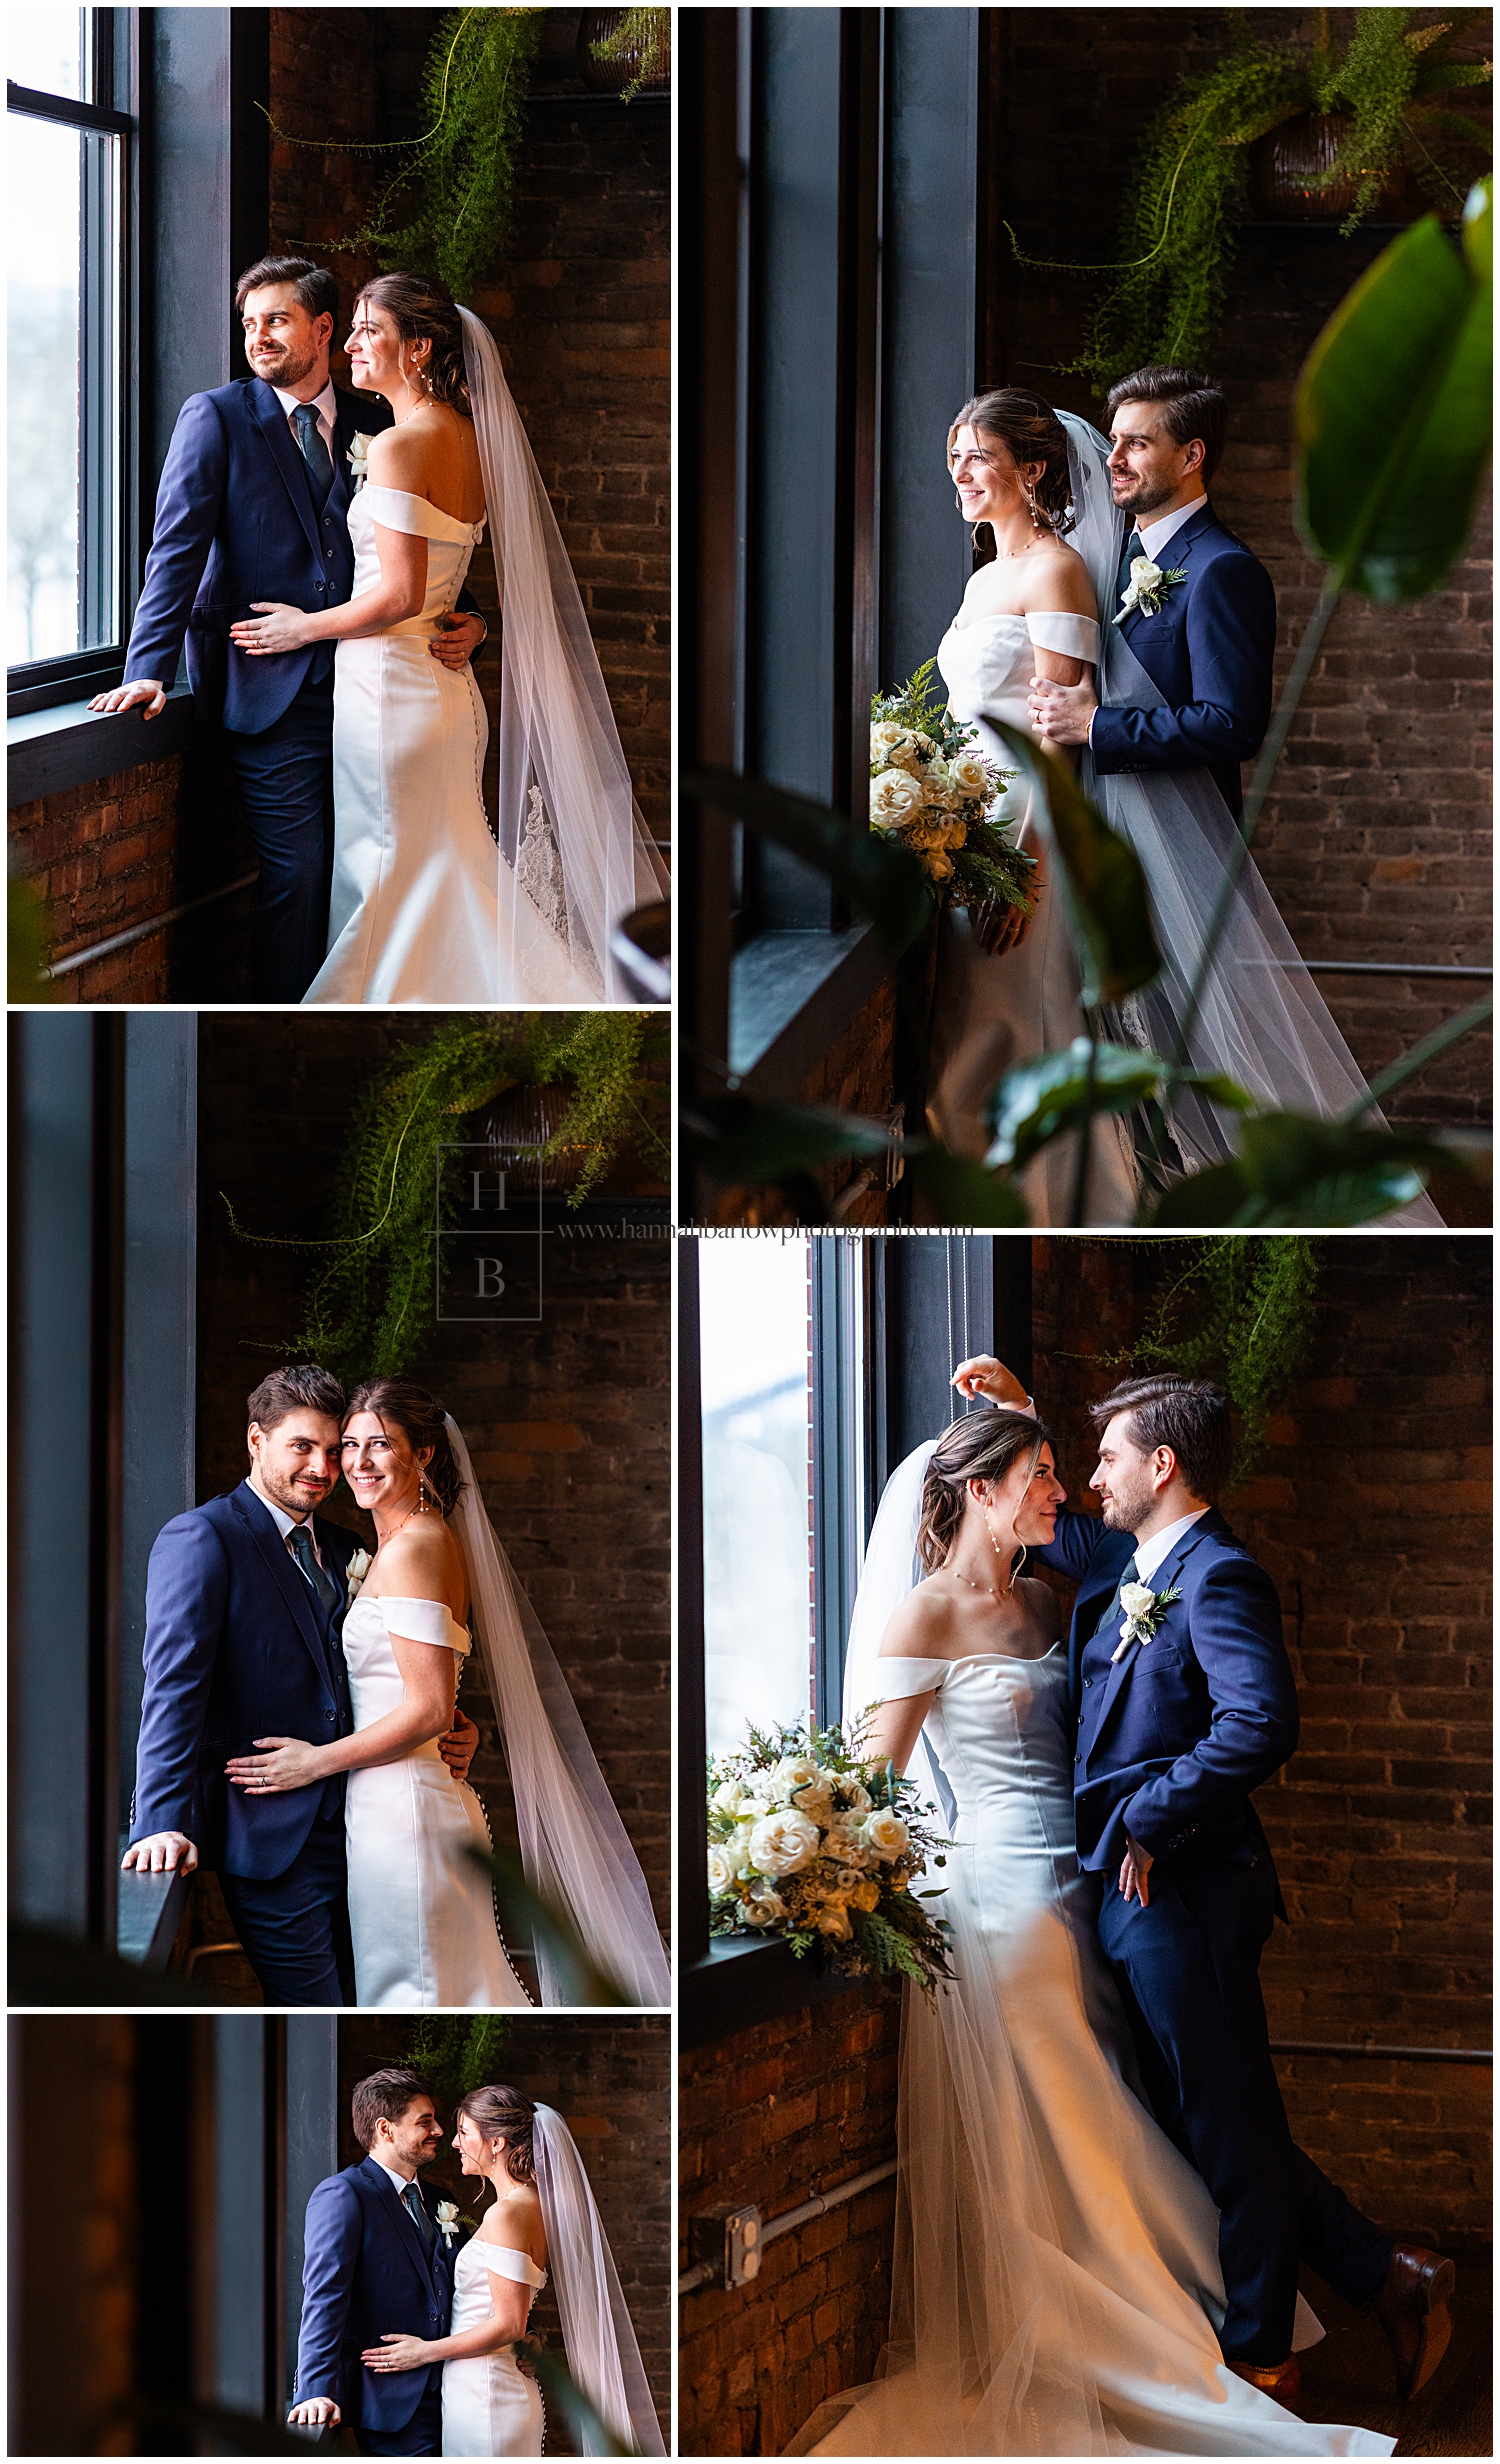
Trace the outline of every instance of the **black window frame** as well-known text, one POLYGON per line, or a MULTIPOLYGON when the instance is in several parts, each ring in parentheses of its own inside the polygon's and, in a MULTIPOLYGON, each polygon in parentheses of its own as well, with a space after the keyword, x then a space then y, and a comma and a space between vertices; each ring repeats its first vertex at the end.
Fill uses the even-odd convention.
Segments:
POLYGON ((80 489, 79 502, 81 622, 111 594, 115 619, 109 639, 62 656, 16 663, 7 672, 8 714, 43 710, 108 689, 122 679, 136 593, 133 586, 139 497, 137 466, 140 446, 139 369, 141 159, 139 10, 90 9, 88 97, 78 100, 7 82, 7 112, 118 139, 119 159, 111 196, 87 150, 80 237, 80 489), (90 279, 113 214, 111 280, 118 285, 119 317, 116 331, 110 287, 90 279), (106 485, 97 442, 107 426, 112 429, 115 480, 106 485), (112 416, 108 399, 112 372, 115 397, 112 416), (108 523, 108 540, 99 539, 100 522, 108 523))

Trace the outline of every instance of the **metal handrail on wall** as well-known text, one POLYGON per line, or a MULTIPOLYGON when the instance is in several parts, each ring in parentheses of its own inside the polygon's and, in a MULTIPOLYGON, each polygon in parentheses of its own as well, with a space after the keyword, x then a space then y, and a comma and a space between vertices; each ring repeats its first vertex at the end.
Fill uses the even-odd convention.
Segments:
MULTIPOLYGON (((1487 2049, 1292 2040, 1271 2040, 1271 2054, 1366 2059, 1379 2059, 1466 2065, 1491 2065, 1494 2051, 1487 2049)), ((817 2218, 831 2209, 895 2176, 899 2165, 893 2158, 797 2205, 759 2225, 759 2247, 817 2218)), ((705 2259, 678 2276, 677 2291, 681 2297, 723 2280, 722 2264, 716 2259, 705 2259)))

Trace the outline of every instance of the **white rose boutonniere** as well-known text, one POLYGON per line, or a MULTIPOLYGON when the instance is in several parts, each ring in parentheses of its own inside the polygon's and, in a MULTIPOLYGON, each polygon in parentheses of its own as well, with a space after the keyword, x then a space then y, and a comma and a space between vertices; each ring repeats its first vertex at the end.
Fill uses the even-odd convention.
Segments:
POLYGON ((1133 1643, 1150 1640, 1158 1630, 1168 1605, 1182 1598, 1180 1590, 1174 1587, 1157 1594, 1141 1582, 1122 1584, 1120 1598, 1126 1621, 1121 1630, 1120 1640, 1111 1655, 1111 1662, 1118 1662, 1133 1643))
POLYGON ((352 1606, 372 1563, 371 1553, 362 1548, 358 1548, 348 1562, 346 1568, 347 1599, 346 1606, 352 1606))
POLYGON ((357 493, 360 486, 366 482, 368 453, 372 438, 365 432, 356 431, 346 458, 350 465, 352 481, 351 496, 357 493))
POLYGON ((1186 578, 1186 568, 1177 568, 1164 571, 1144 555, 1131 561, 1131 579, 1113 623, 1120 624, 1127 614, 1138 608, 1147 617, 1159 612, 1166 591, 1186 578))
POLYGON ((445 2242, 451 2246, 452 2241, 457 2235, 464 2220, 456 2203, 449 2200, 443 2200, 438 2203, 436 2214, 437 2226, 444 2236, 445 2242))

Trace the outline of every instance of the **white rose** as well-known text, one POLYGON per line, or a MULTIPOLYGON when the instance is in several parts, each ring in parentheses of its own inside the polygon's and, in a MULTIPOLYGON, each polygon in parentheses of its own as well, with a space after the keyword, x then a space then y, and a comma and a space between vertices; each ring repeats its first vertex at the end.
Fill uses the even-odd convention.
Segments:
POLYGON ((865 1852, 860 1832, 859 1815, 852 1813, 834 1813, 826 1826, 824 1853, 831 1856, 838 1856, 855 1865, 862 1865, 865 1860, 865 1852))
POLYGON ((871 764, 882 768, 894 763, 899 766, 910 760, 915 750, 915 741, 910 731, 895 722, 887 721, 871 725, 871 764))
POLYGON ((708 1886, 711 1895, 717 1897, 730 1893, 735 1876, 735 1869, 722 1847, 715 1844, 709 1847, 707 1855, 708 1886))
POLYGON ((372 1563, 371 1553, 358 1547, 349 1560, 346 1567, 347 1600, 352 1604, 372 1563))
POLYGON ((755 1823, 747 1845, 751 1865, 760 1873, 777 1879, 798 1872, 817 1854, 820 1843, 818 1825, 798 1809, 783 1809, 766 1815, 755 1823))
POLYGON ((1148 1586, 1135 1582, 1122 1585, 1120 1596, 1122 1608, 1129 1618, 1134 1619, 1153 1607, 1155 1596, 1148 1586))
POLYGON ((829 1902, 818 1911, 815 1930, 834 1939, 847 1940, 852 1939, 852 1927, 847 1907, 842 1904, 829 1902))
POLYGON ((756 1927, 764 1927, 783 1921, 788 1913, 785 1904, 774 1891, 762 1888, 752 1892, 749 1898, 742 1901, 740 1913, 743 1922, 756 1927))
POLYGON ((899 827, 908 823, 923 809, 925 799, 922 785, 902 768, 884 770, 870 785, 870 819, 886 827, 899 827))
POLYGON ((955 755, 950 765, 951 776, 955 788, 964 796, 983 797, 989 792, 989 780, 985 765, 978 755, 969 750, 955 755))
POLYGON ((793 1800, 796 1809, 802 1811, 821 1829, 826 1826, 833 1814, 832 1798, 827 1778, 821 1774, 816 1784, 798 1789, 793 1800))
POLYGON ((906 1853, 910 1846, 910 1835, 904 1822, 890 1809, 880 1809, 869 1814, 862 1825, 862 1836, 866 1848, 883 1862, 892 1862, 906 1853))
POLYGON ((850 1810, 857 1813, 868 1813, 873 1801, 867 1788, 860 1782, 846 1776, 839 1780, 839 1789, 850 1810))
POLYGON ((749 1852, 755 1824, 749 1820, 742 1820, 727 1840, 719 1844, 732 1877, 743 1878, 754 1870, 749 1852))
POLYGON ((815 1759, 809 1755, 785 1756, 768 1775, 768 1782, 772 1792, 791 1799, 795 1791, 815 1783, 820 1776, 820 1768, 815 1759))
POLYGON ((732 1817, 738 1814, 746 1792, 740 1779, 735 1776, 722 1782, 713 1793, 710 1801, 714 1808, 732 1817))

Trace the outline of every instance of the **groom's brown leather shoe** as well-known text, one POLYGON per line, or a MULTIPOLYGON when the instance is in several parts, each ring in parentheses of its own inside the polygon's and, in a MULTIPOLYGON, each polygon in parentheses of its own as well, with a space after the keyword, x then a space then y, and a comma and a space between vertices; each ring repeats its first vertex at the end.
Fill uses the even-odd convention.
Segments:
POLYGON ((1227 2364, 1232 2372, 1289 2408, 1295 2406, 1301 2395, 1300 2363, 1294 2353, 1284 2361, 1273 2365, 1227 2364))
POLYGON ((1370 2307, 1381 2323, 1396 2360, 1398 2396, 1404 2405, 1433 2377, 1451 2339, 1451 2320, 1447 2306, 1455 2288, 1455 2272, 1452 2262, 1423 2247, 1396 2244, 1393 2250, 1385 2285, 1370 2307))

